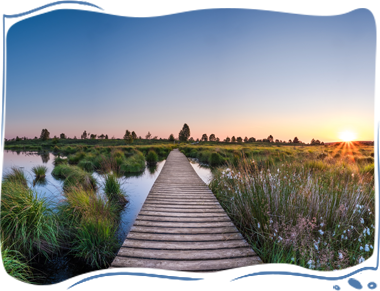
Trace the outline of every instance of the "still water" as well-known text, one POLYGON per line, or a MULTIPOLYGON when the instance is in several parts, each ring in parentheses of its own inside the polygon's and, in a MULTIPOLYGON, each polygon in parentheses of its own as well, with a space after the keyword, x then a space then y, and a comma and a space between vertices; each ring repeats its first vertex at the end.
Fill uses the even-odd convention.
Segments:
MULTIPOLYGON (((13 167, 22 168, 25 172, 28 179, 29 186, 36 191, 38 197, 46 199, 55 204, 64 199, 62 188, 63 181, 51 175, 53 168, 54 155, 50 153, 42 155, 30 152, 17 152, 6 150, 3 157, 3 177, 13 167), (33 180, 34 176, 31 168, 39 165, 43 165, 48 168, 44 184, 33 185, 33 180)), ((119 179, 126 194, 129 202, 121 214, 122 217, 118 232, 118 238, 121 245, 130 230, 152 186, 165 164, 165 160, 157 163, 156 167, 147 167, 141 174, 127 176, 119 179)), ((47 279, 42 284, 50 284, 57 283, 86 272, 92 271, 92 269, 76 262, 73 258, 66 256, 55 257, 52 261, 39 266, 47 279)), ((208 184, 212 177, 210 169, 207 166, 199 164, 195 159, 189 159, 191 165, 203 181, 208 184)), ((104 178, 96 173, 91 174, 96 178, 100 185, 99 192, 102 193, 102 186, 104 182, 104 178)))

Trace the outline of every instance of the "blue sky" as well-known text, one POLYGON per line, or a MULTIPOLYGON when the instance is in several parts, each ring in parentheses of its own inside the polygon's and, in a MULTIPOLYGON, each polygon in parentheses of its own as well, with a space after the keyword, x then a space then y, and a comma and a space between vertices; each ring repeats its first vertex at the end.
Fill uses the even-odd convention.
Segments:
POLYGON ((7 35, 7 80, 5 137, 26 136, 30 137, 39 136, 42 128, 47 128, 53 136, 63 132, 71 137, 80 136, 83 131, 122 138, 126 128, 144 137, 149 132, 165 139, 172 133, 177 135, 184 123, 188 124, 194 138, 213 133, 222 139, 233 136, 264 138, 271 134, 276 139, 287 140, 296 137, 307 143, 313 138, 325 141, 336 141, 340 132, 346 130, 355 132, 358 140, 373 140, 376 28, 372 14, 363 8, 338 16, 309 16, 253 10, 233 9, 211 9, 150 18, 123 17, 75 10, 58 10, 24 20, 12 26, 7 35))

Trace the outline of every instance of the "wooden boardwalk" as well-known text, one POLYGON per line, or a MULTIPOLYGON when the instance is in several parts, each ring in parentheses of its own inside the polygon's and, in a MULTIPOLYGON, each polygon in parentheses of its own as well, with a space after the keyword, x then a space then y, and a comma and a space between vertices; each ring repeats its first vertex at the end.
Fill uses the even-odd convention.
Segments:
POLYGON ((132 267, 155 268, 170 270, 210 272, 252 265, 261 264, 261 260, 251 248, 238 231, 224 211, 211 191, 196 173, 185 156, 176 149, 170 153, 162 170, 151 189, 147 198, 135 222, 112 264, 110 268, 123 267, 132 267))

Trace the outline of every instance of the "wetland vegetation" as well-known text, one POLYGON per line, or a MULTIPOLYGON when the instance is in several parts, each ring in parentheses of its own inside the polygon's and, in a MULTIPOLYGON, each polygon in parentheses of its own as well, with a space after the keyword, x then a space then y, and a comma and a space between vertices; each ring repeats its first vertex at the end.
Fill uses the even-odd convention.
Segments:
MULTIPOLYGON (((256 141, 238 138, 238 142, 220 141, 215 136, 195 142, 189 136, 191 131, 184 126, 180 133, 182 141, 175 141, 172 134, 167 140, 137 139, 134 132, 125 135, 125 139, 54 139, 14 140, 5 143, 5 148, 17 151, 36 151, 48 158, 48 153, 55 154, 53 176, 63 181, 64 199, 57 205, 52 205, 45 199, 38 198, 34 190, 28 186, 24 172, 18 168, 13 168, 3 175, 1 202, 1 235, 3 259, 7 272, 21 280, 33 282, 33 273, 29 265, 30 260, 51 259, 55 254, 69 250, 70 254, 95 269, 108 267, 119 247, 116 234, 120 218, 120 211, 128 202, 128 195, 121 188, 118 178, 143 171, 147 165, 153 165, 165 159, 172 149, 177 148, 188 157, 212 167, 213 177, 209 186, 238 229, 265 263, 290 263, 317 270, 333 270, 346 268, 362 262, 373 254, 375 221, 374 176, 374 159, 373 144, 358 143, 312 144, 272 142, 274 140, 256 141), (103 186, 97 182, 92 173, 104 176, 103 186)), ((40 166, 32 169, 36 180, 43 179, 47 169, 40 166)))

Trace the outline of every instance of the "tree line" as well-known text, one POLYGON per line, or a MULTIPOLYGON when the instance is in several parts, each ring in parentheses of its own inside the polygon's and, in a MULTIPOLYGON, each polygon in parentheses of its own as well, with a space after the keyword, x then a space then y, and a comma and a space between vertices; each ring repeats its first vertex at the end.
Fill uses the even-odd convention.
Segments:
MULTIPOLYGON (((178 139, 175 138, 174 134, 170 134, 167 140, 173 142, 177 140, 180 142, 198 142, 202 141, 221 142, 221 140, 213 134, 207 135, 206 133, 201 136, 203 137, 195 139, 190 136, 190 127, 185 123, 180 131, 178 135, 178 139)), ((281 143, 287 143, 306 144, 295 137, 287 141, 285 140, 274 139, 273 135, 269 135, 267 138, 261 139, 257 139, 253 137, 249 137, 245 136, 244 139, 240 136, 237 137, 233 136, 231 138, 227 136, 222 142, 233 143, 244 143, 258 142, 281 143)), ((100 135, 88 133, 85 129, 80 138, 83 139, 104 139, 108 140, 109 138, 107 134, 100 134, 100 135)), ((130 132, 127 128, 123 137, 126 143, 133 143, 134 140, 143 138, 141 136, 137 137, 135 131, 130 132)), ((50 139, 50 132, 46 129, 42 129, 39 139, 45 141, 50 139)), ((145 139, 150 140, 157 140, 159 136, 154 136, 149 132, 145 135, 145 139)), ((324 145, 324 142, 322 142, 313 138, 310 143, 312 145, 324 145)), ((21 138, 17 137, 9 140, 5 139, 5 141, 13 141, 25 140, 29 139, 25 137, 21 138)), ((62 132, 59 137, 61 139, 70 139, 62 132)), ((58 139, 58 137, 54 136, 54 139, 58 139)), ((111 139, 115 139, 114 135, 111 139)), ((74 139, 77 139, 75 135, 74 139)), ((34 139, 38 139, 36 136, 34 139)))

